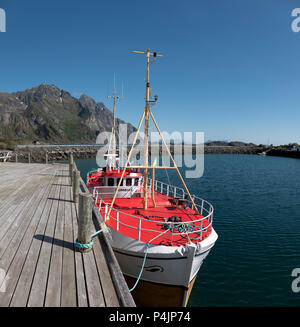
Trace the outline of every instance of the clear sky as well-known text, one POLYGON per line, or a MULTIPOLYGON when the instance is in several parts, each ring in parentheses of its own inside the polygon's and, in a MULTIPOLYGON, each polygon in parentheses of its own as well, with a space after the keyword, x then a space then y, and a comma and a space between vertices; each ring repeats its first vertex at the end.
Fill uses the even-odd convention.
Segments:
POLYGON ((144 50, 148 47, 164 56, 151 66, 151 80, 152 94, 159 94, 159 104, 152 108, 162 130, 169 131, 205 132, 205 140, 239 140, 248 142, 281 144, 291 142, 300 142, 300 33, 294 33, 291 28, 292 20, 291 11, 300 5, 299 1, 293 0, 150 0, 120 0, 110 1, 88 0, 53 0, 49 1, 33 0, 0 0, 0 8, 5 9, 7 17, 7 33, 0 33, 0 91, 9 92, 27 89, 43 83, 54 84, 77 97, 84 93, 104 103, 111 109, 111 101, 106 98, 108 81, 112 87, 114 72, 119 88, 124 81, 124 98, 117 107, 118 117, 137 125, 144 105, 145 58, 141 55, 131 54, 132 50, 144 50))

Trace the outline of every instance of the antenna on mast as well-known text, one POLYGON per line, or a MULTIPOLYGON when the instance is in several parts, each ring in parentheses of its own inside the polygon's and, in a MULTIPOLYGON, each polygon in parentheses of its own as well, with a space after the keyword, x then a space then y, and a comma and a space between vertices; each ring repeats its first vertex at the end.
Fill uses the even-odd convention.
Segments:
POLYGON ((115 168, 116 156, 117 155, 116 150, 116 108, 116 103, 124 96, 118 96, 116 90, 115 73, 114 76, 114 90, 112 95, 108 95, 107 98, 109 99, 113 99, 113 118, 112 137, 112 144, 111 153, 108 155, 111 155, 112 165, 113 168, 115 168))

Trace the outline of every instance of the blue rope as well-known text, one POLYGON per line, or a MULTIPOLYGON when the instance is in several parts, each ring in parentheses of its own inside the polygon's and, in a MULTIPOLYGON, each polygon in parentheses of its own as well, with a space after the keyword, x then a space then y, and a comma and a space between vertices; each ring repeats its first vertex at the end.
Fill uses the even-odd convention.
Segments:
POLYGON ((79 248, 83 249, 87 249, 93 246, 94 242, 92 240, 90 243, 84 244, 80 243, 76 238, 75 245, 78 249, 79 248))
POLYGON ((108 229, 108 226, 104 227, 103 229, 101 229, 93 234, 92 233, 91 238, 93 238, 105 230, 108 229))
MULTIPOLYGON (((75 244, 76 247, 79 248, 83 249, 87 249, 93 246, 94 242, 93 241, 89 242, 91 243, 83 244, 78 241, 78 239, 76 239, 75 244)), ((108 229, 107 225, 106 227, 103 228, 91 235, 91 238, 93 238, 102 232, 106 229, 108 229)))
MULTIPOLYGON (((166 232, 168 231, 166 230, 171 230, 173 233, 173 228, 176 227, 172 224, 167 224, 166 222, 165 227, 166 231, 155 237, 148 242, 147 245, 145 253, 143 262, 142 267, 141 269, 138 277, 135 284, 134 285, 129 291, 131 292, 135 289, 139 282, 141 278, 144 268, 148 251, 149 244, 156 238, 159 236, 160 236, 166 232)), ((184 231, 184 227, 182 227, 182 225, 186 225, 184 224, 180 224, 182 228, 184 231)), ((193 228, 194 230, 194 227, 193 228)))
POLYGON ((143 262, 142 267, 139 274, 138 278, 135 284, 129 291, 131 292, 135 289, 139 282, 142 275, 143 269, 144 271, 144 266, 145 264, 148 251, 149 243, 147 243, 147 245, 145 253, 143 262))

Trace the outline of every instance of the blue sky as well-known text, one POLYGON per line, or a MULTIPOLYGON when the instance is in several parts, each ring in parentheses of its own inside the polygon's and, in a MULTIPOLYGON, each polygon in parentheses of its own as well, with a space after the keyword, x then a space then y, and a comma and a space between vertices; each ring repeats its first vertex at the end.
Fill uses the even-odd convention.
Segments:
POLYGON ((120 90, 124 82, 124 98, 117 107, 119 117, 136 125, 143 109, 144 97, 145 57, 132 54, 132 50, 144 50, 148 47, 165 56, 151 66, 151 80, 152 94, 159 94, 159 104, 152 108, 162 130, 169 131, 204 131, 206 140, 239 140, 248 142, 281 144, 291 142, 300 142, 300 91, 300 33, 294 33, 291 28, 292 20, 291 13, 300 3, 295 0, 190 0, 186 1, 168 0, 125 0, 106 1, 92 0, 80 1, 76 0, 28 1, 0 0, 0 8, 5 9, 7 17, 7 33, 0 33, 0 91, 9 92, 26 89, 43 83, 54 84, 78 97, 83 93, 87 94, 111 108, 111 101, 106 99, 108 81, 112 90, 114 72, 120 90))

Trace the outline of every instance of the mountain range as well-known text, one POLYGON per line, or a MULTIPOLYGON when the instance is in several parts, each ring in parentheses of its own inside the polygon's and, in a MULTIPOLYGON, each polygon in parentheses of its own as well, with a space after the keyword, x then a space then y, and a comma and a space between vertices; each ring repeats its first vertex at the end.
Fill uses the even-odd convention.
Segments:
MULTIPOLYGON (((72 96, 69 92, 60 89, 54 85, 46 85, 42 84, 34 88, 12 93, 8 93, 0 92, 0 139, 11 139, 26 142, 35 140, 46 143, 95 143, 97 135, 101 132, 106 131, 111 131, 113 122, 113 113, 101 102, 97 102, 90 97, 84 94, 78 99, 72 96)), ((128 123, 127 128, 128 135, 137 129, 132 125, 128 123)), ((117 127, 121 123, 126 123, 118 118, 116 120, 117 127)))

